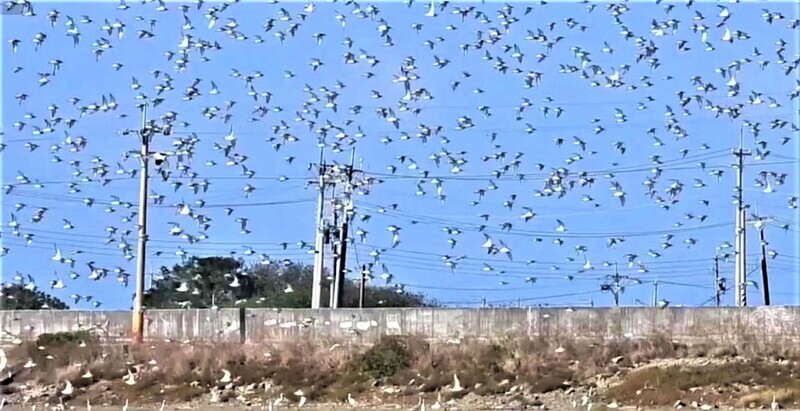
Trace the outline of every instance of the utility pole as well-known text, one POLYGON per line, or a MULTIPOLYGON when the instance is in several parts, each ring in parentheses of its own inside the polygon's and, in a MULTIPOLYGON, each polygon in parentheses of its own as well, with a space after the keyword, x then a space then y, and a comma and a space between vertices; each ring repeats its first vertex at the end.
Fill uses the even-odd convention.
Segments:
POLYGON ((750 222, 753 222, 754 227, 759 230, 759 234, 761 247, 761 262, 762 284, 764 304, 768 306, 771 304, 770 300, 767 259, 767 243, 765 239, 765 232, 766 224, 774 220, 772 217, 768 216, 763 217, 758 215, 758 211, 756 207, 756 214, 750 222))
POLYGON ((151 135, 147 127, 147 105, 142 105, 142 123, 140 132, 141 144, 140 160, 141 159, 138 225, 137 267, 136 278, 136 298, 134 304, 133 323, 133 342, 138 344, 143 342, 144 327, 144 306, 143 302, 144 286, 144 279, 146 263, 147 229, 147 216, 149 172, 149 146, 151 135))
MULTIPOLYGON (((336 299, 337 292, 336 287, 336 279, 335 275, 337 270, 340 263, 340 257, 339 253, 340 245, 335 242, 331 242, 331 246, 333 257, 333 269, 334 271, 330 281, 329 288, 329 308, 337 308, 336 299)), ((333 228, 338 227, 338 215, 335 211, 333 214, 333 228)))
MULTIPOLYGON (((147 120, 147 104, 142 104, 142 121, 140 130, 122 130, 121 135, 137 134, 140 138, 141 147, 140 152, 140 173, 139 196, 138 225, 137 261, 136 280, 136 287, 132 323, 132 339, 134 343, 143 343, 144 327, 144 306, 143 302, 146 270, 146 251, 148 238, 147 229, 147 217, 149 170, 150 144, 152 137, 157 133, 167 136, 171 135, 171 125, 167 123, 161 127, 147 120)), ((159 157, 156 155, 156 164, 159 165, 159 157)), ((163 162, 163 153, 161 157, 163 162)))
POLYGON ((615 307, 619 307, 619 298, 620 282, 620 278, 618 270, 618 265, 619 264, 615 263, 615 272, 613 278, 613 283, 610 289, 614 297, 614 303, 615 307))
POLYGON ((324 162, 324 148, 320 148, 320 160, 318 166, 318 184, 319 188, 318 201, 318 208, 316 218, 315 258, 314 259, 311 309, 320 309, 322 286, 322 278, 324 270, 324 237, 325 225, 323 221, 326 183, 326 177, 327 168, 324 162))
POLYGON ((627 275, 620 275, 618 271, 618 264, 614 263, 615 270, 613 275, 606 275, 606 283, 602 284, 600 288, 600 292, 609 292, 613 295, 615 307, 619 307, 620 301, 620 294, 624 292, 626 286, 621 282, 626 281, 630 281, 638 283, 642 283, 639 279, 631 277, 627 275))
POLYGON ((365 294, 366 281, 367 275, 367 265, 362 265, 361 276, 360 274, 359 297, 359 308, 364 308, 365 294))
POLYGON ((768 307, 770 304, 770 297, 769 288, 768 271, 767 260, 766 256, 767 252, 766 248, 765 231, 763 227, 760 230, 761 254, 762 285, 764 297, 764 304, 768 307))
POLYGON ((746 267, 746 225, 745 206, 743 196, 743 181, 744 157, 749 156, 752 152, 743 149, 743 129, 740 127, 739 136, 739 144, 738 149, 734 150, 734 154, 737 158, 737 198, 735 256, 735 274, 736 302, 737 306, 742 307, 747 306, 746 267))
POLYGON ((613 286, 614 303, 615 307, 619 307, 619 298, 620 282, 620 278, 617 267, 617 265, 615 262, 615 270, 613 286))
POLYGON ((715 277, 715 298, 716 306, 720 308, 721 302, 721 294, 724 289, 720 279, 719 264, 719 257, 715 255, 714 259, 715 265, 714 271, 715 277))
POLYGON ((355 148, 351 150, 350 164, 346 171, 343 210, 343 216, 339 233, 339 249, 337 263, 335 267, 334 282, 335 291, 332 308, 339 308, 340 304, 343 299, 346 267, 347 250, 349 239, 349 224, 352 218, 353 210, 352 193, 352 189, 354 185, 354 176, 356 171, 354 167, 355 157, 355 148))
POLYGON ((654 307, 658 306, 658 287, 659 283, 658 280, 654 280, 656 281, 653 281, 653 287, 652 306, 654 307))
POLYGON ((615 263, 615 271, 613 276, 607 276, 607 280, 612 280, 611 284, 606 283, 606 284, 601 285, 601 291, 609 291, 612 293, 614 300, 614 306, 619 308, 619 300, 620 280, 620 276, 618 270, 618 265, 619 264, 615 263))

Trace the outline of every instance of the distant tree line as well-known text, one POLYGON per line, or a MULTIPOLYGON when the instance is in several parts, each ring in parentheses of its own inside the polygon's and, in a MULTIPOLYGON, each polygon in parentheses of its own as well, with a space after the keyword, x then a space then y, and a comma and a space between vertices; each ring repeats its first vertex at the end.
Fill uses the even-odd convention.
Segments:
MULTIPOLYGON (((247 266, 240 260, 230 257, 194 257, 171 268, 162 267, 160 276, 145 293, 144 302, 146 308, 175 308, 180 307, 193 308, 230 307, 309 308, 311 304, 311 292, 314 267, 301 263, 258 265, 247 266)), ((11 284, 4 287, 0 296, 0 310, 39 310, 43 309, 64 310, 71 308, 58 298, 38 289, 32 291, 20 284, 11 284)), ((399 292, 393 287, 366 285, 364 307, 438 307, 438 302, 419 293, 399 292)), ((357 307, 359 302, 359 286, 346 280, 341 307, 357 307)), ((329 282, 325 281, 322 288, 323 307, 328 306, 329 282)))
POLYGON ((29 289, 20 284, 11 284, 3 287, 0 297, 0 309, 7 310, 37 310, 46 309, 63 310, 70 309, 68 305, 56 297, 48 294, 38 289, 34 290, 29 289))
MULTIPOLYGON (((277 264, 279 263, 247 265, 241 260, 230 257, 194 257, 171 268, 162 267, 162 273, 145 295, 145 307, 150 308, 165 308, 188 307, 194 308, 233 307, 307 308, 311 306, 311 294, 313 274, 313 266, 301 263, 277 264)), ((365 290, 364 307, 428 307, 437 306, 437 302, 419 293, 399 292, 393 287, 372 286, 368 284, 365 290)), ((340 307, 358 307, 359 289, 357 284, 346 280, 340 307)), ((329 288, 328 281, 324 281, 322 289, 323 307, 328 305, 329 288)))

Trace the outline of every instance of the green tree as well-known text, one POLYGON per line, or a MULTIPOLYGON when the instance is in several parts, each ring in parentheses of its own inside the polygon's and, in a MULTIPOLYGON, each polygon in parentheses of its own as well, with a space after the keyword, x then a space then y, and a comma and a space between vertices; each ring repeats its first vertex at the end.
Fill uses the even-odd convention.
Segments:
POLYGON ((45 309, 66 310, 70 307, 58 298, 39 290, 30 290, 19 284, 13 284, 3 288, 0 298, 0 309, 9 310, 38 310, 45 309))
MULTIPOLYGON (((145 295, 145 306, 149 308, 174 308, 182 305, 194 308, 225 307, 252 307, 305 308, 311 307, 311 290, 313 274, 313 267, 306 264, 276 264, 247 266, 240 260, 230 257, 193 257, 183 264, 175 265, 172 269, 162 268, 162 275, 145 295), (184 283, 187 291, 177 291, 184 283)), ((368 285, 365 291, 365 307, 418 307, 435 306, 436 302, 421 294, 404 292, 399 294, 392 287, 376 287, 368 285)), ((357 285, 349 281, 345 283, 342 307, 354 307, 358 305, 359 291, 357 285)), ((322 295, 329 296, 329 289, 327 282, 323 286, 322 295)), ((323 307, 328 299, 324 297, 323 307)))

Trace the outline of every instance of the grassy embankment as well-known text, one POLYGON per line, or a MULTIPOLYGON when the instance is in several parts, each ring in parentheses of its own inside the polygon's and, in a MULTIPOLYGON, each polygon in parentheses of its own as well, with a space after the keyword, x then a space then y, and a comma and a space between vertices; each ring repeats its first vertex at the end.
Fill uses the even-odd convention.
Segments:
POLYGON ((349 393, 367 403, 378 400, 416 402, 417 397, 456 399, 469 394, 488 397, 501 395, 525 403, 539 395, 575 388, 596 387, 594 401, 646 406, 674 404, 676 400, 735 405, 768 405, 774 397, 786 406, 800 400, 800 348, 739 344, 739 348, 704 345, 685 346, 658 336, 641 341, 563 343, 559 346, 539 339, 509 338, 495 342, 464 341, 459 344, 432 344, 416 338, 386 338, 371 347, 307 341, 277 344, 214 344, 162 342, 135 346, 106 343, 87 332, 41 335, 36 342, 24 343, 8 351, 9 368, 19 371, 3 392, 23 394, 20 381, 31 387, 51 387, 39 397, 55 401, 68 379, 76 390, 66 399, 90 400, 94 403, 117 404, 129 399, 136 404, 192 402, 215 392, 220 401, 264 401, 282 394, 290 401, 298 401, 298 389, 311 401, 343 402, 349 393), (453 375, 457 374, 464 391, 452 393, 453 375), (220 382, 224 369, 231 372, 233 382, 220 382), (29 359, 37 366, 30 368, 20 367, 29 359), (123 382, 132 373, 135 384, 123 382))

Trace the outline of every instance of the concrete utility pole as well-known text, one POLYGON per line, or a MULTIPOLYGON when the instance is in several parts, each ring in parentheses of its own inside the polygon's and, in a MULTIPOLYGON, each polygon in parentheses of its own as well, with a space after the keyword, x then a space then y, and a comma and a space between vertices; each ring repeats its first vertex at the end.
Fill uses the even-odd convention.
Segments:
MULTIPOLYGON (((142 124, 140 130, 123 130, 120 134, 127 135, 133 133, 138 135, 141 141, 140 160, 139 208, 138 215, 138 233, 137 256, 136 287, 132 323, 132 338, 134 343, 142 343, 144 333, 144 306, 143 301, 146 270, 146 252, 148 236, 147 231, 147 218, 149 171, 149 158, 151 154, 149 146, 153 135, 160 134, 168 137, 171 133, 171 125, 167 123, 161 127, 147 120, 147 104, 142 104, 142 124)), ((165 155, 161 153, 155 153, 157 166, 164 159, 165 155)))
POLYGON ((367 194, 369 185, 364 183, 360 176, 361 171, 354 168, 355 150, 352 150, 349 167, 336 164, 324 164, 321 152, 319 167, 319 185, 320 189, 317 219, 317 234, 315 249, 314 276, 312 290, 312 308, 320 308, 321 295, 325 258, 325 244, 331 245, 333 257, 333 269, 331 273, 329 303, 329 308, 338 308, 343 297, 345 279, 349 224, 353 216, 352 190, 356 187, 366 188, 358 193, 367 194), (328 189, 332 191, 333 221, 328 221, 325 217, 326 194, 328 189), (343 202, 339 197, 336 189, 339 184, 344 185, 343 202), (355 178, 358 172, 359 178, 355 178))
MULTIPOLYGON (((330 242, 333 256, 333 263, 334 277, 331 277, 331 282, 329 288, 329 308, 336 308, 336 298, 335 275, 336 272, 340 263, 339 246, 335 240, 334 242, 330 242)), ((333 229, 329 231, 330 235, 337 236, 339 235, 336 232, 338 225, 338 213, 334 212, 332 225, 333 229)))
POLYGON ((653 283, 653 287, 652 306, 657 308, 658 304, 658 287, 659 283, 658 280, 654 280, 653 283))
POLYGON ((352 148, 349 167, 346 169, 343 194, 344 200, 342 207, 342 215, 341 226, 339 229, 339 249, 337 263, 335 266, 335 272, 333 284, 335 291, 333 301, 332 308, 339 308, 342 300, 343 300, 347 257, 347 250, 349 243, 349 226, 353 216, 352 188, 358 183, 354 181, 355 173, 361 171, 354 168, 355 158, 355 148, 352 148))
POLYGON ((144 326, 144 306, 143 302, 144 286, 144 279, 146 263, 147 227, 147 216, 149 172, 149 146, 151 135, 147 127, 147 104, 142 106, 142 123, 140 132, 141 144, 141 148, 140 157, 141 161, 139 203, 138 228, 137 263, 136 280, 136 298, 134 303, 133 326, 133 339, 134 343, 139 343, 143 342, 144 326))
POLYGON ((739 145, 738 149, 734 150, 734 154, 737 158, 737 199, 736 222, 735 263, 736 306, 743 307, 747 305, 746 266, 746 225, 745 206, 743 196, 743 181, 744 157, 751 155, 751 151, 743 149, 743 129, 740 128, 739 135, 739 145))
POLYGON ((327 168, 324 162, 324 148, 320 148, 320 160, 318 166, 318 184, 319 188, 318 201, 318 207, 316 219, 315 255, 314 262, 312 284, 312 294, 311 309, 319 309, 321 304, 322 282, 322 278, 324 270, 324 233, 326 228, 323 220, 324 212, 327 168))

